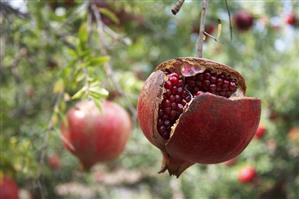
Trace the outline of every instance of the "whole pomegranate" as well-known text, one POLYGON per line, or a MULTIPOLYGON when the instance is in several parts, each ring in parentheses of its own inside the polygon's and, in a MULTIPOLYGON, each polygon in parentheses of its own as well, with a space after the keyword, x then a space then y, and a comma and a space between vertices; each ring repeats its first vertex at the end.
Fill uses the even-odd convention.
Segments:
POLYGON ((17 185, 14 180, 7 176, 0 176, 0 199, 18 199, 18 189, 17 185))
POLYGON ((52 154, 48 156, 48 163, 49 167, 55 170, 58 170, 59 169, 61 165, 59 156, 56 154, 52 154))
POLYGON ((241 10, 235 14, 233 18, 234 22, 236 26, 239 31, 245 31, 249 30, 253 25, 254 21, 253 15, 248 12, 244 10, 241 10))
POLYGON ((239 171, 238 176, 238 181, 243 184, 248 183, 250 183, 254 181, 257 176, 257 174, 255 168, 251 166, 248 166, 243 168, 239 171))
POLYGON ((298 19, 296 15, 294 14, 290 14, 285 17, 285 21, 288 25, 295 26, 297 25, 298 21, 298 19))
POLYGON ((266 127, 265 129, 264 125, 260 124, 256 131, 255 137, 256 139, 260 139, 264 136, 266 132, 266 127))
POLYGON ((65 123, 62 124, 61 131, 64 138, 63 140, 66 148, 72 153, 79 158, 84 168, 87 169, 91 168, 95 163, 115 159, 124 149, 131 132, 131 122, 128 113, 120 106, 115 103, 106 101, 102 103, 101 109, 98 108, 93 101, 81 101, 68 111, 65 123))
POLYGON ((178 58, 166 61, 157 66, 156 71, 149 76, 145 83, 138 100, 138 119, 144 134, 150 142, 160 149, 164 158, 160 173, 168 170, 170 174, 178 176, 187 168, 195 163, 202 163, 207 164, 220 163, 233 158, 240 154, 248 144, 254 135, 259 123, 261 108, 260 100, 244 96, 246 88, 245 82, 243 78, 239 73, 228 66, 207 59, 188 57, 186 58, 178 58))

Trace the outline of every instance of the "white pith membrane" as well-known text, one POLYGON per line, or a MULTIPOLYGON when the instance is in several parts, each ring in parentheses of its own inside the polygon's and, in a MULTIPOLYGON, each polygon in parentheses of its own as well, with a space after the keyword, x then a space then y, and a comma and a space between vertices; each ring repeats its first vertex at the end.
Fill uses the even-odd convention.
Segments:
MULTIPOLYGON (((171 70, 167 69, 168 73, 173 74, 171 73, 176 73, 183 76, 184 81, 189 77, 193 77, 208 70, 215 73, 217 75, 223 74, 223 73, 235 80, 236 80, 237 84, 237 90, 228 97, 226 97, 208 92, 201 91, 204 93, 201 95, 197 96, 191 93, 186 86, 186 82, 184 82, 184 91, 185 90, 189 92, 191 97, 191 100, 184 105, 182 113, 179 116, 171 126, 171 129, 169 133, 169 137, 168 139, 164 139, 160 134, 157 127, 158 127, 157 123, 155 124, 156 131, 162 138, 164 140, 164 144, 167 145, 167 144, 171 139, 180 120, 183 114, 187 112, 190 105, 194 100, 195 98, 199 98, 203 95, 211 95, 215 97, 219 97, 224 99, 227 100, 237 100, 241 98, 244 98, 244 94, 245 92, 241 87, 237 78, 226 71, 225 70, 217 69, 215 70, 211 68, 207 68, 203 66, 197 66, 192 69, 196 69, 191 73, 193 74, 183 74, 183 69, 182 67, 180 71, 178 70, 171 70)), ((158 110, 156 113, 156 118, 155 116, 156 121, 158 121, 159 116, 158 115, 159 107, 162 102, 164 98, 164 94, 167 90, 164 86, 167 80, 168 82, 167 72, 162 70, 161 71, 163 72, 164 76, 164 81, 162 85, 160 85, 162 91, 161 98, 159 98, 158 106, 158 110)))

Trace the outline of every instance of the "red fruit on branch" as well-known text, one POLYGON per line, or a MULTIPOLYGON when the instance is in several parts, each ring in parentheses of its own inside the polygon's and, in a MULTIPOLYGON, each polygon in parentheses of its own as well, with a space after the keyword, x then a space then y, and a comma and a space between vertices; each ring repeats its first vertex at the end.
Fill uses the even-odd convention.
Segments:
POLYGON ((78 103, 67 112, 66 122, 62 124, 61 131, 63 135, 64 139, 63 139, 65 147, 79 159, 85 169, 89 169, 96 163, 115 159, 124 149, 131 132, 131 122, 128 113, 120 106, 115 103, 107 101, 102 103, 101 109, 98 108, 93 101, 83 101, 78 103))
POLYGON ((18 199, 18 189, 17 185, 14 180, 7 176, 0 176, 0 199, 18 199))
POLYGON ((298 21, 298 19, 296 15, 294 14, 289 14, 291 15, 287 15, 285 19, 285 21, 288 25, 295 26, 297 25, 298 21))
POLYGON ((168 170, 170 174, 178 176, 187 168, 195 163, 211 164, 224 162, 235 157, 241 153, 248 144, 254 135, 259 123, 261 107, 260 100, 244 96, 246 88, 245 82, 243 78, 239 73, 228 66, 205 59, 188 57, 190 58, 178 58, 166 61, 157 66, 156 71, 152 73, 146 81, 138 100, 138 119, 144 134, 150 142, 160 149, 164 157, 161 172, 168 170))
POLYGON ((236 26, 239 31, 245 31, 249 30, 253 25, 254 21, 253 15, 248 12, 244 10, 242 10, 238 12, 234 15, 233 19, 236 26))
POLYGON ((250 183, 252 182, 256 179, 257 175, 255 168, 250 166, 246 166, 248 167, 245 167, 239 171, 238 176, 238 181, 243 184, 250 183))
POLYGON ((52 154, 48 156, 48 163, 49 167, 55 170, 58 170, 59 169, 61 165, 59 156, 56 154, 52 154))
POLYGON ((260 139, 264 136, 266 132, 266 128, 261 124, 260 124, 256 131, 255 137, 256 139, 260 139))

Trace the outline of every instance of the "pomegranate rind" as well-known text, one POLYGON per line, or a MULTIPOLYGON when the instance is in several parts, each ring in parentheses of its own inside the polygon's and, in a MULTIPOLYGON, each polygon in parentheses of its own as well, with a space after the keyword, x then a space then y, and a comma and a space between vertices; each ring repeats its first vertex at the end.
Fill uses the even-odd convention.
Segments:
POLYGON ((179 176, 182 172, 190 166, 196 163, 211 164, 224 162, 237 156, 245 149, 254 135, 259 124, 261 109, 261 104, 260 100, 255 98, 245 97, 246 87, 245 81, 242 75, 229 66, 208 59, 192 57, 180 57, 163 62, 156 67, 156 71, 152 73, 145 83, 138 100, 138 104, 137 108, 139 121, 142 131, 149 141, 160 149, 163 155, 162 167, 160 173, 168 170, 169 174, 179 176), (184 111, 173 126, 168 140, 163 139, 157 131, 157 122, 159 106, 163 99, 163 86, 166 77, 165 72, 175 72, 187 76, 193 76, 208 69, 210 69, 218 74, 223 73, 229 75, 237 81, 238 89, 236 93, 231 98, 226 98, 208 93, 195 97, 188 106, 184 108, 184 111), (186 69, 191 70, 186 72, 186 69))
POLYGON ((211 164, 220 163, 233 158, 240 154, 246 147, 254 136, 260 120, 261 107, 261 103, 259 99, 246 97, 237 99, 229 99, 211 94, 207 93, 194 98, 189 107, 181 116, 173 133, 166 145, 166 151, 169 156, 178 159, 196 163, 211 164))
POLYGON ((154 71, 148 78, 145 82, 142 90, 138 99, 137 110, 138 118, 140 126, 144 134, 149 141, 160 149, 164 149, 165 141, 157 131, 157 123, 159 104, 161 103, 162 99, 163 87, 165 74, 161 71, 154 71))

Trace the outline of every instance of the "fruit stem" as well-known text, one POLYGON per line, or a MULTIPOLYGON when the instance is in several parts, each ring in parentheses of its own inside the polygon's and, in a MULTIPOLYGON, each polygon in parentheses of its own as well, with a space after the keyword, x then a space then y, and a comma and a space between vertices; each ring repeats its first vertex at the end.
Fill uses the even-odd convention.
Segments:
POLYGON ((197 43, 197 57, 202 58, 203 56, 203 43, 205 27, 205 21, 208 5, 208 0, 202 0, 201 4, 201 8, 200 23, 199 35, 197 43))

